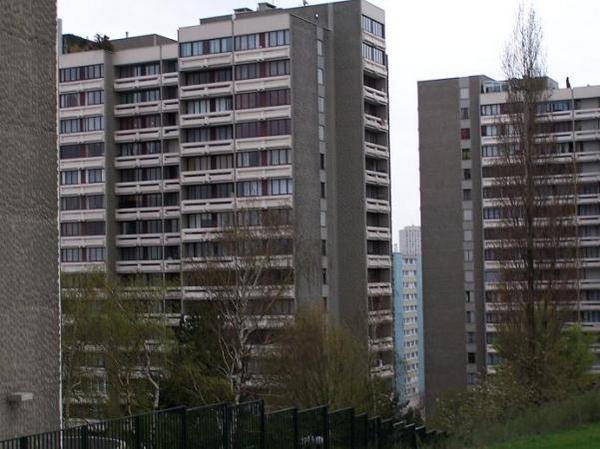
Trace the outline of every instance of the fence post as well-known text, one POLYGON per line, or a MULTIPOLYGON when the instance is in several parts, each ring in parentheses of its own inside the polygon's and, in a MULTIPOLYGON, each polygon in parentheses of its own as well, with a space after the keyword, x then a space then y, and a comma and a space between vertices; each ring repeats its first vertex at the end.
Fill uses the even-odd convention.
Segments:
POLYGON ((19 449, 28 449, 28 441, 27 437, 24 436, 19 439, 19 449))
POLYGON ((294 407, 292 416, 293 418, 293 428, 294 442, 294 446, 293 444, 294 449, 299 449, 299 426, 298 413, 298 409, 294 407))
POLYGON ((187 449, 188 445, 187 413, 187 409, 184 407, 180 409, 181 423, 181 449, 187 449))
POLYGON ((266 418, 265 411, 264 400, 260 400, 260 408, 261 430, 261 445, 262 449, 266 449, 267 445, 267 439, 266 418))
POLYGON ((376 444, 378 449, 382 449, 381 429, 381 417, 377 417, 376 426, 376 444))
POLYGON ((80 436, 81 440, 80 442, 81 444, 81 449, 88 449, 88 426, 86 425, 81 428, 81 432, 80 436))
POLYGON ((324 446, 323 444, 324 449, 329 449, 330 447, 330 441, 329 434, 330 428, 329 415, 328 406, 326 405, 327 406, 323 406, 323 428, 324 426, 323 440, 324 446))
POLYGON ((230 435, 229 436, 230 431, 229 412, 229 410, 227 404, 223 404, 223 448, 225 449, 229 449, 230 435))
POLYGON ((354 408, 351 408, 350 413, 350 449, 355 449, 355 420, 355 413, 354 408))
POLYGON ((142 449, 141 438, 141 422, 140 424, 141 419, 139 415, 135 416, 134 417, 134 427, 135 445, 135 449, 142 449))

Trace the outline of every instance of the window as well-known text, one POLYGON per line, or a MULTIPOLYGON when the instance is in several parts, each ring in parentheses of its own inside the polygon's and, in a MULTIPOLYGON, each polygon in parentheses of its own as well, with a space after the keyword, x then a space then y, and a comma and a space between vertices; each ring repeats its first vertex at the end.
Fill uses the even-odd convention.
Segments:
POLYGON ((179 43, 180 57, 186 57, 203 55, 208 54, 216 54, 230 52, 232 51, 232 37, 222 37, 224 38, 219 38, 201 41, 179 43))
POLYGON ((464 140, 469 139, 470 139, 470 128, 461 128, 460 133, 460 138, 464 140))
POLYGON ((104 169, 88 169, 87 172, 87 181, 89 184, 96 183, 100 183, 104 182, 104 169))
POLYGON ((86 197, 87 203, 87 209, 103 209, 104 207, 104 195, 91 195, 86 197))
POLYGON ((85 93, 86 101, 86 105, 96 105, 103 104, 104 101, 103 96, 103 91, 101 90, 95 90, 93 91, 88 91, 85 93))
POLYGON ((248 34, 250 35, 238 36, 235 37, 235 50, 240 51, 249 50, 259 48, 260 44, 260 34, 248 34))
POLYGON ((365 15, 362 15, 361 25, 363 30, 379 37, 384 38, 384 26, 381 22, 376 21, 365 15))
POLYGON ((277 31, 272 31, 267 33, 267 37, 266 42, 267 47, 272 47, 288 45, 289 43, 289 30, 281 30, 277 31))
POLYGON ((224 68, 222 69, 214 69, 201 71, 185 72, 184 75, 184 85, 200 85, 231 81, 232 77, 232 70, 229 68, 224 68))
POLYGON ((267 195, 285 195, 293 193, 293 184, 291 179, 269 179, 267 182, 267 195))
POLYGON ((464 210, 463 211, 463 220, 467 221, 471 221, 473 219, 472 214, 472 210, 470 209, 466 209, 464 210))
POLYGON ((317 78, 318 84, 323 85, 324 83, 324 70, 321 68, 317 68, 317 78))
POLYGON ((470 324, 474 323, 475 319, 474 312, 470 311, 467 311, 466 314, 466 323, 468 324, 470 324))
POLYGON ((460 116, 461 120, 468 120, 469 118, 469 108, 467 107, 464 107, 460 108, 460 116))
POLYGON ((103 64, 97 64, 93 65, 59 69, 59 78, 61 83, 66 82, 78 81, 83 80, 103 78, 104 74, 104 68, 103 64))
POLYGON ((461 150, 462 154, 462 160, 470 160, 471 158, 470 149, 468 148, 464 148, 461 150))
POLYGON ((268 165, 272 166, 277 165, 286 165, 291 163, 291 151, 288 149, 274 149, 268 151, 267 155, 268 165))
POLYGON ((325 154, 320 154, 320 168, 321 170, 325 170, 325 154))
POLYGON ((61 185, 70 185, 79 184, 79 171, 77 170, 71 170, 67 171, 62 171, 61 174, 61 185))
POLYGON ((274 119, 261 122, 253 122, 236 124, 236 138, 249 138, 281 135, 290 134, 291 123, 290 119, 274 119))
POLYGON ((326 184, 323 182, 321 182, 321 198, 326 198, 326 184))
POLYGON ((470 201, 472 197, 471 194, 471 189, 463 189, 463 200, 466 201, 470 201))
POLYGON ((467 261, 472 261, 473 259, 473 251, 471 250, 464 250, 464 260, 467 261))
POLYGON ((475 364, 476 362, 476 354, 472 352, 470 352, 466 355, 468 355, 468 360, 467 360, 469 364, 475 364))
POLYGON ((385 65, 385 56, 383 50, 372 46, 365 43, 362 44, 362 57, 373 62, 381 65, 385 65))
POLYGON ((325 99, 322 97, 318 97, 318 112, 320 113, 324 113, 325 111, 325 99))
POLYGON ((466 180, 470 180, 471 178, 471 170, 469 169, 463 169, 463 179, 466 180))
POLYGON ((323 41, 321 40, 317 40, 317 54, 318 56, 322 56, 323 54, 323 41))
POLYGON ((249 109, 263 107, 286 105, 290 104, 290 89, 280 89, 278 90, 274 90, 263 92, 257 92, 238 94, 236 96, 236 109, 249 109))
POLYGON ((80 95, 77 93, 71 93, 67 94, 61 94, 59 98, 59 102, 60 108, 66 108, 75 107, 80 105, 80 95))
POLYGON ((325 140, 325 127, 321 125, 319 125, 318 130, 318 134, 320 142, 325 140))
POLYGON ((468 241, 466 242, 472 241, 472 231, 470 230, 464 230, 464 241, 468 241))
POLYGON ((185 142, 202 142, 220 140, 228 140, 232 138, 232 125, 225 125, 221 126, 185 129, 184 134, 185 142))
POLYGON ((82 261, 83 257, 82 256, 82 250, 79 248, 62 248, 61 251, 61 261, 64 262, 78 262, 82 261))
POLYGON ((468 290, 466 290, 465 293, 465 299, 466 303, 471 303, 472 301, 472 292, 468 290))
POLYGON ((105 247, 90 247, 88 248, 87 249, 87 260, 90 262, 100 262, 105 260, 105 247))

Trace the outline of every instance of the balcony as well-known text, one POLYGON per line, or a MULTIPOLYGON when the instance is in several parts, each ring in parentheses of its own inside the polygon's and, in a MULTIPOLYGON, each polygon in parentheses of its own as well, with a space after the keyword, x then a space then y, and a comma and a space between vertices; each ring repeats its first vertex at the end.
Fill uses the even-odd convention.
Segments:
POLYGON ((211 67, 225 66, 233 64, 233 56, 231 52, 223 53, 202 55, 179 58, 179 62, 178 65, 180 70, 183 71, 203 69, 211 67))
POLYGON ((70 159, 64 159, 59 161, 59 165, 61 170, 78 170, 86 168, 100 168, 105 166, 105 156, 99 157, 80 158, 70 159))
POLYGON ((60 222, 67 221, 106 221, 106 209, 92 209, 90 210, 60 211, 59 220, 60 222))
POLYGON ((367 255, 367 264, 368 268, 389 268, 392 266, 391 257, 388 255, 367 255))
POLYGON ((120 156, 115 158, 115 168, 120 169, 129 168, 147 167, 161 165, 179 165, 179 153, 165 153, 159 154, 151 154, 131 156, 120 156))
POLYGON ((120 234, 116 236, 116 245, 119 247, 144 246, 158 245, 162 246, 165 245, 179 245, 181 241, 179 233, 161 233, 159 234, 140 234, 136 235, 124 234, 120 234))
POLYGON ((213 170, 201 171, 181 171, 181 185, 192 184, 202 184, 216 182, 232 182, 234 179, 234 168, 230 169, 213 170))
POLYGON ((141 260, 139 261, 118 261, 116 269, 118 273, 149 273, 170 272, 175 272, 180 271, 180 260, 157 260, 147 261, 141 260))
POLYGON ((252 109, 236 110, 235 113, 236 121, 257 121, 275 118, 291 118, 291 106, 275 106, 273 107, 268 107, 252 109))
POLYGON ((280 165, 278 166, 250 167, 237 169, 237 181, 259 179, 266 179, 274 177, 292 177, 292 165, 280 165))
POLYGON ((381 132, 387 132, 389 128, 388 123, 386 119, 371 115, 365 113, 364 118, 364 123, 367 128, 375 130, 381 132))
POLYGON ((369 318, 369 323, 374 324, 393 323, 393 315, 392 310, 386 309, 382 310, 370 311, 368 312, 369 318))
POLYGON ((389 240, 391 237, 391 231, 389 227, 367 226, 367 239, 372 240, 389 240))
POLYGON ((388 296, 392 295, 392 288, 390 282, 369 282, 367 287, 368 295, 371 296, 388 296))
POLYGON ((394 347, 393 341, 393 337, 389 336, 389 337, 376 338, 370 339, 370 350, 376 352, 381 352, 392 351, 394 347))
POLYGON ((234 198, 230 197, 230 198, 199 199, 190 199, 182 200, 181 205, 181 213, 201 213, 208 212, 229 211, 233 208, 234 202, 234 198))
POLYGON ((153 128, 134 129, 128 130, 123 130, 115 131, 114 138, 116 143, 131 142, 147 140, 156 140, 160 139, 161 135, 160 129, 158 126, 153 128))
POLYGON ((130 194, 149 193, 164 191, 168 192, 179 191, 180 186, 178 177, 173 179, 144 181, 126 182, 117 182, 115 185, 115 194, 120 195, 130 194))
POLYGON ((59 186, 59 195, 84 195, 103 194, 105 190, 105 183, 95 183, 91 184, 86 184, 64 185, 59 186))
POLYGON ((383 105, 388 105, 388 97, 387 93, 373 88, 368 86, 363 86, 363 95, 366 100, 376 104, 383 105))
POLYGON ((368 43, 377 47, 380 47, 381 49, 385 49, 385 39, 378 36, 367 31, 363 30, 362 33, 363 40, 368 43))
POLYGON ((394 375, 394 369, 392 364, 384 364, 386 365, 382 365, 375 367, 371 368, 371 373, 375 376, 379 377, 380 378, 392 378, 394 375))
POLYGON ((252 62, 258 62, 275 59, 288 59, 290 56, 290 46, 279 46, 277 47, 262 48, 235 52, 235 63, 238 64, 252 62))
POLYGON ((386 213, 390 213, 390 208, 389 201, 385 200, 366 198, 366 210, 370 212, 386 213))
POLYGON ((383 78, 387 77, 387 67, 384 65, 376 63, 368 59, 363 58, 363 66, 365 71, 379 77, 383 77, 383 78))
POLYGON ((370 170, 365 170, 365 181, 370 184, 388 186, 390 182, 389 179, 389 174, 370 170))
POLYGON ((60 244, 61 248, 76 247, 97 247, 106 245, 106 235, 99 235, 97 236, 78 236, 60 237, 60 244))
POLYGON ((156 207, 134 208, 116 208, 115 215, 116 220, 123 221, 155 219, 170 218, 180 218, 180 213, 179 206, 167 206, 163 207, 156 207))
POLYGON ((104 130, 100 131, 95 131, 74 133, 64 134, 59 134, 59 144, 80 144, 87 143, 104 141, 105 135, 104 130))
MULTIPOLYGON (((183 286, 183 299, 192 299, 201 300, 210 299, 212 295, 209 288, 202 286, 183 286)), ((264 293, 265 289, 272 288, 278 290, 278 297, 283 298, 294 298, 294 287, 292 286, 287 287, 279 286, 262 286, 256 288, 256 295, 251 295, 257 298, 264 297, 264 293)), ((265 318, 265 319, 279 321, 283 319, 285 320, 289 319, 289 315, 279 315, 265 318)))
POLYGON ((104 115, 104 103, 99 105, 83 106, 67 108, 63 108, 59 109, 59 118, 62 119, 75 118, 79 118, 89 116, 95 116, 104 115))
POLYGON ((293 206, 293 195, 278 195, 276 196, 248 197, 249 198, 237 198, 237 204, 242 208, 287 208, 293 206))
POLYGON ((171 72, 167 73, 163 73, 162 76, 162 84, 165 85, 174 85, 178 84, 179 80, 179 73, 177 72, 171 72))
POLYGON ((194 127, 214 125, 230 123, 233 121, 233 111, 221 111, 217 112, 212 112, 200 114, 182 114, 180 117, 180 123, 181 127, 194 127))
POLYGON ((154 75, 148 75, 135 77, 121 78, 114 80, 114 89, 118 91, 156 87, 160 86, 160 82, 161 74, 156 74, 154 75))
POLYGON ((100 270, 104 271, 106 268, 105 262, 60 262, 60 267, 62 272, 69 273, 77 273, 87 271, 95 271, 100 270))
POLYGON ((59 83, 59 93, 71 93, 80 92, 88 90, 95 90, 104 89, 105 81, 104 77, 99 79, 81 80, 82 81, 59 83))
POLYGON ((216 140, 218 141, 198 142, 188 142, 180 144, 182 156, 192 156, 209 154, 230 152, 233 151, 233 140, 216 140))
POLYGON ((258 149, 260 150, 270 148, 290 148, 292 144, 292 137, 289 135, 285 135, 281 136, 275 136, 252 138, 236 139, 235 144, 237 150, 243 150, 258 149))
POLYGON ((233 85, 231 81, 226 82, 222 82, 206 84, 196 85, 180 86, 179 93, 179 99, 189 99, 204 98, 214 96, 232 95, 233 91, 233 85))
POLYGON ((388 158, 389 154, 387 146, 372 143, 368 142, 364 142, 364 150, 366 155, 383 158, 388 158))
POLYGON ((267 90, 274 89, 291 88, 291 79, 289 75, 280 76, 235 81, 236 92, 262 91, 267 90))

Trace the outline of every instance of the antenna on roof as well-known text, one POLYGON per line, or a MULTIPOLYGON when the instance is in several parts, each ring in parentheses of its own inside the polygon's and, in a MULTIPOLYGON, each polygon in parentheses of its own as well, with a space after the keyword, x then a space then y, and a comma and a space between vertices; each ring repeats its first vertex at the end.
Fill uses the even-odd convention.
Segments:
POLYGON ((303 6, 308 6, 308 1, 307 0, 303 0, 303 6))
POLYGON ((125 33, 125 37, 128 38, 129 36, 129 34, 127 30, 125 33))

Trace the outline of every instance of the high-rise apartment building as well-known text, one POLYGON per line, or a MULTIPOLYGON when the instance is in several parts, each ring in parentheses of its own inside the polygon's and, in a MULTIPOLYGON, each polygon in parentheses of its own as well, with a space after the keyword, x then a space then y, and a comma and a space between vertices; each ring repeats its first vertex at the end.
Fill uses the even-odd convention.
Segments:
POLYGON ((150 282, 167 280, 182 284, 167 300, 165 313, 182 314, 203 297, 203 286, 187 285, 183 274, 191 264, 219 255, 218 234, 243 212, 260 226, 261 211, 277 211, 293 225, 293 240, 282 245, 295 273, 288 297, 273 313, 290 316, 300 304, 325 303, 330 316, 369 338, 377 363, 373 370, 392 379, 394 362, 392 301, 387 71, 383 11, 363 0, 285 9, 260 2, 256 11, 241 7, 232 15, 200 19, 200 24, 179 29, 177 41, 154 35, 111 40, 112 50, 81 50, 82 40, 67 37, 60 63, 61 260, 64 272, 80 272, 94 267, 124 276, 143 275, 150 282))
POLYGON ((0 242, 0 369, 0 440, 55 429, 60 426, 60 368, 57 207, 56 181, 57 167, 56 144, 56 5, 54 0, 41 0, 34 2, 1 2, 0 29, 0 86, 0 136, 3 161, 0 167, 0 224, 2 231, 0 242))
POLYGON ((421 255, 421 230, 419 226, 407 226, 399 231, 399 252, 404 255, 421 255))
MULTIPOLYGON (((419 82, 419 109, 423 251, 424 311, 427 404, 431 406, 442 391, 475 383, 478 373, 491 372, 499 361, 493 346, 495 316, 492 301, 500 279, 499 266, 491 251, 484 250, 493 246, 499 234, 493 230, 502 223, 502 215, 490 186, 495 172, 489 167, 499 161, 501 140, 497 124, 506 110, 506 84, 483 76, 459 78, 419 82)), ((600 127, 597 117, 600 106, 600 87, 594 86, 560 89, 555 81, 548 80, 548 98, 539 108, 539 118, 551 122, 547 137, 555 143, 552 164, 575 164, 577 168, 577 225, 581 272, 577 285, 580 301, 578 319, 586 330, 594 332, 599 328, 600 316, 594 303, 600 296, 600 271, 596 266, 600 254, 598 244, 600 215, 597 177, 600 171, 597 161, 600 150, 600 127)))
MULTIPOLYGON (((394 311, 395 339, 397 364, 396 365, 396 387, 400 397, 409 402, 410 407, 421 407, 424 389, 423 322, 421 257, 420 253, 415 251, 413 246, 405 253, 401 252, 393 252, 394 311)), ((410 226, 399 231, 400 241, 412 239, 415 235, 420 244, 420 227, 410 226), (410 237, 405 234, 411 233, 410 237)))

